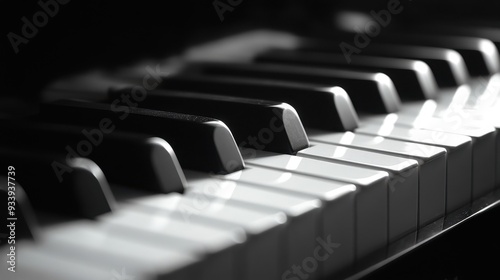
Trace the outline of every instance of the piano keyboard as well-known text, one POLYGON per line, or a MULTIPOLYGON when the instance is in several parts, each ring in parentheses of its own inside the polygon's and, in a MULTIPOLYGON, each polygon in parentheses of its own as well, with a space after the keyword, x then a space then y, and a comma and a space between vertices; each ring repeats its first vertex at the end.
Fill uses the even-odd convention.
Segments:
POLYGON ((481 27, 458 29, 441 24, 430 35, 413 30, 405 35, 392 34, 381 36, 359 54, 353 53, 348 61, 337 45, 349 34, 330 39, 309 38, 263 29, 194 48, 179 57, 109 72, 95 71, 57 81, 44 91, 45 103, 38 114, 21 119, 1 119, 0 160, 4 166, 12 166, 12 173, 2 175, 2 198, 12 196, 10 187, 15 186, 15 245, 7 238, 13 231, 2 229, 2 279, 250 279, 360 279, 458 225, 498 205, 500 198, 500 82, 498 50, 500 29, 481 27))

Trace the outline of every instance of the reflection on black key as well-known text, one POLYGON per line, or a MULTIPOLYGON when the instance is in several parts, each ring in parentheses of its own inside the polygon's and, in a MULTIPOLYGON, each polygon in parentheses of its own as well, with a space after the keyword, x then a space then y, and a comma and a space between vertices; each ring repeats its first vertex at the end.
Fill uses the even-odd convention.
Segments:
POLYGON ((91 160, 66 154, 41 151, 27 147, 23 149, 1 147, 0 152, 0 162, 2 166, 14 166, 16 171, 16 181, 22 185, 35 209, 53 212, 63 215, 69 215, 87 218, 94 218, 98 215, 112 211, 114 200, 104 175, 100 168, 91 160))
POLYGON ((446 48, 455 50, 462 55, 471 76, 478 76, 489 75, 497 72, 500 70, 498 50, 496 48, 493 42, 487 39, 474 37, 468 37, 441 35, 431 35, 420 33, 410 33, 408 32, 404 34, 392 34, 380 37, 381 42, 390 42, 396 44, 430 46, 446 48))
MULTIPOLYGON (((160 90, 148 92, 148 97, 138 105, 141 107, 151 109, 175 112, 212 117, 223 121, 230 129, 239 145, 275 152, 293 154, 309 146, 308 139, 299 117, 294 108, 287 104, 269 101, 248 99, 195 93, 160 90)), ((114 100, 124 93, 131 91, 127 89, 118 91, 110 92, 110 99, 114 100)))
POLYGON ((225 124, 213 118, 151 110, 116 104, 118 103, 107 104, 73 101, 59 101, 54 103, 42 105, 41 114, 42 120, 59 123, 68 123, 103 128, 103 124, 108 129, 114 126, 118 130, 137 132, 148 134, 165 139, 173 148, 183 168, 226 174, 240 170, 245 167, 237 146, 231 133, 225 124))
POLYGON ((298 83, 252 79, 215 77, 187 76, 177 76, 164 79, 161 88, 165 89, 203 93, 209 93, 227 96, 241 97, 276 101, 288 103, 296 109, 304 126, 334 131, 354 130, 357 126, 358 118, 350 99, 346 92, 341 87, 323 87, 298 83))
MULTIPOLYGON (((420 60, 426 63, 431 69, 435 77, 437 84, 441 87, 458 86, 467 82, 469 75, 464 61, 461 55, 456 51, 451 49, 432 47, 406 45, 386 44, 378 44, 373 42, 363 49, 360 54, 365 55, 400 58, 420 60)), ((339 46, 342 41, 309 41, 302 46, 300 50, 325 52, 334 53, 342 53, 342 49, 339 46)))
POLYGON ((331 69, 339 68, 342 69, 353 69, 365 71, 380 72, 387 74, 392 80, 396 87, 401 99, 420 99, 432 97, 436 94, 437 86, 433 73, 428 65, 422 61, 418 60, 378 57, 361 55, 351 56, 349 60, 342 54, 333 54, 318 52, 281 50, 269 50, 257 56, 255 60, 259 62, 276 63, 320 67, 331 69))
POLYGON ((14 245, 15 240, 23 238, 33 239, 37 236, 38 225, 33 212, 32 207, 21 185, 15 180, 16 176, 16 170, 14 166, 7 166, 7 176, 0 176, 0 199, 3 210, 0 213, 0 219, 6 222, 6 226, 0 227, 0 246, 5 244, 14 245))
POLYGON ((5 136, 0 139, 0 146, 11 147, 24 147, 29 146, 64 153, 72 153, 89 158, 97 163, 103 171, 111 184, 116 184, 164 193, 175 192, 183 192, 185 179, 175 154, 168 143, 163 139, 146 135, 127 132, 113 131, 109 133, 95 128, 58 124, 30 122, 6 122, 0 121, 0 128, 5 132, 5 136))
POLYGON ((225 63, 196 63, 186 67, 185 72, 191 74, 226 77, 246 77, 258 79, 270 79, 282 81, 299 82, 324 86, 340 86, 346 90, 357 111, 361 111, 375 113, 390 113, 395 112, 399 109, 400 103, 399 96, 390 78, 384 74, 380 73, 359 72, 350 70, 340 70, 272 64, 247 64, 225 63))

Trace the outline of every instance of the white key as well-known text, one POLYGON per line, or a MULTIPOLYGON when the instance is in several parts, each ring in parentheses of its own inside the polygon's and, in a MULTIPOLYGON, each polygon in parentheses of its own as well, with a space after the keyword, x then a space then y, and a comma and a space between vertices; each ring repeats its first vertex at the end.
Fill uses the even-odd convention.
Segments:
POLYGON ((463 108, 467 108, 484 109, 491 106, 497 102, 498 98, 498 94, 500 87, 500 74, 495 74, 488 78, 481 77, 472 79, 465 85, 460 86, 456 88, 451 88, 441 89, 436 97, 431 100, 421 101, 405 102, 397 114, 415 116, 424 112, 437 117, 441 114, 447 111, 459 110, 463 108))
MULTIPOLYGON (((69 279, 80 280, 108 280, 113 278, 113 267, 106 266, 101 264, 82 261, 78 259, 70 258, 64 255, 54 253, 46 250, 42 247, 30 241, 22 241, 16 243, 16 254, 17 258, 14 272, 9 271, 4 264, 0 272, 0 278, 12 280, 43 280, 47 279, 56 280, 65 280, 69 279)), ((0 257, 3 264, 10 258, 6 255, 11 253, 7 250, 9 246, 4 246, 0 252, 2 257, 0 257)), ((135 280, 149 280, 153 279, 145 276, 137 275, 133 275, 135 280)), ((122 275, 121 266, 117 272, 122 275)), ((129 275, 127 271, 123 271, 125 275, 129 275)))
POLYGON ((430 104, 434 105, 436 110, 443 110, 447 109, 451 107, 462 105, 464 105, 459 102, 466 102, 468 97, 464 98, 460 98, 463 92, 471 89, 468 85, 464 85, 457 88, 451 88, 441 89, 438 94, 435 98, 424 101, 408 101, 403 104, 397 114, 413 115, 417 115, 424 108, 430 104))
POLYGON ((444 216, 445 212, 446 170, 446 150, 442 148, 433 146, 411 143, 389 139, 379 136, 376 137, 349 132, 341 133, 335 133, 317 131, 309 133, 311 141, 330 144, 334 144, 379 152, 392 155, 401 156, 417 160, 419 163, 419 227, 423 226, 444 216))
POLYGON ((417 229, 418 220, 418 162, 414 160, 405 158, 378 153, 329 144, 315 143, 309 148, 301 151, 296 155, 350 165, 366 167, 388 172, 390 176, 388 196, 389 200, 389 241, 392 242, 409 233, 417 229))
MULTIPOLYGON (((212 177, 208 177, 202 173, 186 171, 185 174, 188 182, 184 196, 197 196, 203 192, 207 185, 217 186, 217 190, 210 195, 229 200, 234 200, 244 202, 250 205, 255 205, 256 209, 262 208, 273 209, 285 212, 289 220, 289 232, 287 233, 288 251, 288 255, 285 264, 285 270, 295 264, 302 263, 304 259, 310 256, 317 245, 317 239, 320 233, 320 229, 322 210, 321 200, 298 194, 282 192, 276 190, 260 188, 256 188, 248 184, 232 181, 227 181, 212 177)), ((316 278, 318 262, 315 269, 304 268, 312 279, 316 278)))
POLYGON ((442 110, 436 109, 436 110, 433 116, 447 119, 458 119, 464 123, 467 123, 491 126, 496 130, 496 143, 495 168, 496 172, 495 177, 495 185, 500 188, 500 103, 500 74, 496 73, 488 78, 481 77, 470 82, 471 90, 466 102, 462 107, 456 107, 451 110, 442 110))
POLYGON ((198 197, 188 197, 174 193, 167 195, 160 194, 141 198, 136 198, 131 201, 136 207, 138 211, 153 212, 159 215, 161 211, 166 216, 188 224, 199 224, 230 232, 246 232, 247 238, 241 249, 242 260, 237 264, 241 271, 238 271, 237 279, 278 279, 283 271, 281 262, 286 256, 286 248, 283 236, 288 229, 287 219, 284 213, 266 209, 258 210, 243 206, 238 202, 219 198, 208 195, 211 191, 207 189, 207 195, 203 194, 198 197))
POLYGON ((454 112, 458 112, 465 109, 477 110, 480 115, 484 114, 484 111, 493 109, 500 101, 499 95, 500 91, 500 74, 496 74, 486 79, 482 77, 473 79, 466 85, 455 88, 450 88, 441 90, 436 98, 432 100, 408 102, 404 104, 398 114, 412 116, 422 115, 438 117, 444 117, 449 114, 454 112))
MULTIPOLYGON (((494 127, 496 131, 496 148, 495 165, 496 175, 495 184, 499 189, 500 185, 500 74, 496 74, 491 76, 488 80, 481 80, 477 81, 481 87, 483 91, 477 94, 472 93, 463 109, 457 112, 461 113, 466 122, 478 123, 494 127)), ((446 111, 437 111, 433 116, 440 117, 446 117, 449 113, 446 111)))
MULTIPOLYGON (((416 121, 416 117, 424 122, 424 118, 429 117, 445 118, 460 117, 465 121, 469 121, 468 114, 464 112, 465 108, 482 110, 478 114, 483 114, 486 108, 494 105, 497 100, 497 95, 491 87, 490 85, 486 86, 476 82, 475 86, 467 85, 463 85, 457 88, 453 88, 441 90, 437 98, 433 100, 406 102, 401 108, 397 114, 410 120, 416 121)), ((452 123, 454 124, 457 121, 453 119, 452 123)))
POLYGON ((447 150, 447 165, 446 206, 446 212, 449 213, 471 202, 472 186, 472 139, 466 136, 448 133, 440 131, 431 131, 408 128, 398 127, 393 125, 391 118, 387 118, 385 123, 381 125, 366 125, 354 130, 358 133, 383 136, 387 138, 442 147, 447 150))
POLYGON ((437 117, 442 113, 457 111, 469 106, 474 106, 479 99, 478 97, 484 95, 485 89, 486 87, 479 84, 472 86, 468 83, 467 85, 463 85, 456 88, 450 88, 441 90, 436 98, 432 100, 407 102, 402 106, 398 114, 403 115, 411 116, 415 117, 422 114, 430 114, 428 115, 437 117))
POLYGON ((495 74, 488 77, 480 77, 473 79, 468 83, 470 86, 471 91, 464 108, 476 109, 482 111, 491 108, 497 104, 499 100, 500 86, 500 73, 495 74))
MULTIPOLYGON (((500 148, 500 113, 500 74, 495 74, 487 78, 480 77, 471 80, 468 85, 459 87, 454 91, 444 91, 440 93, 438 99, 407 105, 398 113, 398 120, 395 124, 408 126, 408 122, 413 126, 438 131, 444 131, 469 136, 473 138, 484 137, 493 128, 497 131, 495 146, 500 148), (439 117, 441 121, 434 120, 439 117)), ((473 155, 473 162, 477 162, 473 171, 480 173, 473 179, 475 184, 481 184, 480 190, 474 190, 474 199, 491 191, 491 174, 493 167, 495 171, 495 181, 494 185, 499 186, 500 182, 500 150, 495 148, 495 166, 491 165, 491 152, 492 146, 490 142, 490 149, 488 153, 484 147, 480 153, 476 151, 473 155), (484 159, 480 158, 479 154, 489 153, 484 159)), ((380 117, 366 118, 364 122, 381 123, 381 116, 380 117)), ((474 150, 480 149, 473 145, 474 150)), ((485 146, 484 141, 480 146, 485 146)), ((486 138, 491 137, 489 134, 486 138)))
MULTIPOLYGON (((433 131, 439 131, 467 136, 472 138, 472 199, 474 200, 492 191, 495 186, 495 175, 497 172, 495 169, 496 156, 495 151, 495 146, 498 140, 495 129, 491 126, 479 123, 473 123, 460 113, 456 114, 452 113, 445 117, 441 118, 433 117, 434 112, 432 109, 430 113, 424 111, 423 113, 417 116, 402 115, 396 114, 390 116, 395 119, 394 124, 397 126, 415 128, 433 131)), ((363 126, 371 124, 377 125, 381 125, 387 117, 373 117, 362 120, 363 126)))
POLYGON ((465 109, 464 111, 467 115, 467 117, 470 121, 477 122, 494 127, 496 132, 496 136, 495 151, 496 149, 495 158, 495 171, 496 169, 495 178, 495 184, 497 188, 500 188, 500 106, 498 106, 494 109, 488 110, 483 112, 469 109, 465 109))
POLYGON ((385 248, 388 243, 388 201, 387 197, 388 179, 389 176, 387 172, 358 167, 350 166, 322 161, 301 157, 271 153, 260 151, 256 151, 256 158, 246 158, 245 161, 248 165, 272 168, 283 171, 312 176, 320 178, 351 183, 357 186, 356 201, 356 259, 359 260, 378 250, 385 248))
POLYGON ((153 280, 155 276, 159 279, 176 279, 182 277, 200 277, 206 280, 205 275, 200 275, 199 267, 193 268, 192 266, 199 262, 199 258, 192 254, 168 248, 168 244, 160 243, 153 245, 143 243, 140 236, 133 238, 124 237, 118 231, 111 233, 106 229, 101 227, 97 223, 88 221, 75 221, 45 229, 43 238, 40 246, 49 254, 56 254, 93 264, 97 264, 108 267, 110 271, 125 269, 131 275, 139 275, 153 280))
POLYGON ((330 248, 317 252, 312 255, 320 264, 321 270, 321 277, 326 277, 334 274, 338 274, 353 267, 354 262, 355 244, 355 202, 356 186, 352 184, 317 178, 289 172, 285 172, 254 166, 249 166, 246 169, 226 175, 218 175, 217 177, 227 180, 232 180, 240 182, 245 182, 253 184, 256 188, 260 187, 280 190, 286 193, 297 193, 310 196, 321 200, 323 204, 323 214, 321 219, 322 227, 322 231, 318 237, 323 239, 330 239, 341 245, 336 248, 330 248))
POLYGON ((205 257, 202 275, 206 279, 213 279, 214 277, 226 279, 232 279, 236 274, 236 264, 239 257, 237 245, 244 241, 243 235, 205 225, 193 223, 188 223, 171 218, 162 212, 158 213, 146 213, 125 207, 119 211, 116 211, 110 215, 101 216, 100 219, 103 223, 103 228, 107 230, 111 236, 121 233, 132 238, 146 239, 144 243, 148 243, 151 247, 159 243, 169 249, 173 249, 203 257, 205 257))

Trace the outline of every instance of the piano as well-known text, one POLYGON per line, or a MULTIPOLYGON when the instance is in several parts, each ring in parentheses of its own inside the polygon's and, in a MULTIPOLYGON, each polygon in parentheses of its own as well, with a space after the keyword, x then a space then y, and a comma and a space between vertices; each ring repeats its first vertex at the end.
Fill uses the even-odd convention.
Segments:
POLYGON ((196 0, 168 2, 147 1, 135 2, 43 0, 29 3, 4 3, 4 40, 2 44, 0 115, 1 209, 0 243, 1 279, 43 280, 50 279, 375 279, 496 279, 500 274, 498 267, 500 200, 500 27, 497 12, 500 5, 483 0, 473 1, 302 1, 196 0))

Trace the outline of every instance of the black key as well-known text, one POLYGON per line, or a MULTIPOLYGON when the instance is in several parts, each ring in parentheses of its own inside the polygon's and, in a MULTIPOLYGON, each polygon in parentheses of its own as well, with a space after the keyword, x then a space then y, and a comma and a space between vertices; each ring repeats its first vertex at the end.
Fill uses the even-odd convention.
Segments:
POLYGON ((89 159, 78 157, 72 157, 66 154, 41 151, 27 147, 20 149, 10 147, 6 148, 2 147, 0 151, 0 162, 2 166, 13 166, 16 172, 15 179, 22 185, 35 209, 66 215, 88 218, 94 218, 98 215, 112 211, 114 205, 114 200, 105 177, 99 166, 89 159))
POLYGON ((296 109, 304 126, 328 130, 339 131, 352 130, 356 128, 358 120, 357 115, 347 94, 342 88, 338 87, 328 88, 296 83, 252 79, 236 78, 189 76, 166 77, 160 87, 165 89, 203 93, 208 93, 229 96, 269 100, 288 103, 296 109))
MULTIPOLYGON (((426 63, 431 69, 437 82, 438 86, 443 87, 458 86, 467 82, 469 75, 464 61, 459 53, 451 49, 432 47, 404 45, 382 44, 372 42, 367 46, 357 52, 353 52, 352 57, 360 54, 364 55, 388 57, 420 60, 426 63)), ((299 50, 335 53, 342 53, 345 51, 339 46, 346 41, 311 41, 304 43, 299 50)), ((432 96, 427 97, 431 98, 432 96)))
POLYGON ((487 39, 475 37, 424 34, 416 32, 416 33, 405 32, 405 34, 394 33, 387 36, 380 36, 380 42, 388 42, 399 45, 406 45, 429 46, 453 49, 454 50, 461 54, 466 64, 469 74, 474 77, 494 74, 500 70, 499 61, 499 54, 493 42, 487 39))
POLYGON ((0 121, 0 128, 5 134, 0 140, 0 146, 9 147, 24 147, 29 146, 89 158, 98 164, 105 174, 110 183, 163 193, 176 192, 184 192, 185 178, 175 155, 169 144, 163 139, 146 135, 127 132, 114 131, 110 129, 89 128, 59 124, 31 122, 10 122, 0 121))
POLYGON ((356 110, 360 111, 376 113, 390 113, 398 111, 400 104, 399 96, 390 78, 383 74, 360 72, 349 70, 338 70, 273 64, 202 63, 188 65, 184 71, 190 74, 225 77, 247 77, 258 79, 269 79, 292 82, 300 82, 332 87, 339 86, 345 89, 351 99, 356 110))
MULTIPOLYGON (((160 90, 149 91, 147 97, 138 106, 144 108, 212 117, 221 120, 228 126, 239 145, 253 148, 281 153, 293 154, 309 146, 309 142, 301 121, 294 108, 287 104, 269 101, 248 99, 206 94, 160 90)), ((130 91, 131 89, 110 92, 110 99, 115 100, 122 94, 130 91)))
POLYGON ((58 123, 72 124, 102 128, 104 123, 106 127, 115 126, 119 130, 143 133, 159 137, 166 140, 173 148, 183 168, 225 174, 244 169, 244 163, 238 148, 230 131, 225 124, 216 119, 198 116, 145 109, 122 105, 117 102, 106 104, 65 100, 43 105, 40 114, 42 120, 58 123))
POLYGON ((14 166, 6 166, 6 176, 0 176, 0 198, 2 210, 0 215, 0 219, 6 223, 6 225, 0 228, 0 246, 5 244, 14 245, 15 240, 24 238, 28 239, 32 239, 36 238, 38 230, 38 223, 36 219, 31 205, 28 198, 21 185, 15 180, 16 176, 16 171, 14 166))
POLYGON ((352 69, 364 71, 379 72, 387 74, 392 80, 395 85, 401 99, 410 100, 417 100, 424 99, 435 96, 437 89, 437 85, 435 79, 431 70, 427 64, 419 60, 415 60, 367 56, 361 55, 351 56, 349 61, 343 54, 332 54, 317 52, 302 51, 278 50, 275 49, 264 52, 255 58, 256 62, 276 63, 292 65, 297 65, 319 67, 330 69, 340 68, 341 69, 352 69))
POLYGON ((484 38, 492 41, 499 50, 500 48, 500 26, 497 22, 491 21, 463 20, 453 20, 449 21, 434 21, 426 22, 412 28, 417 32, 422 32, 435 34, 465 36, 481 38, 484 38))

